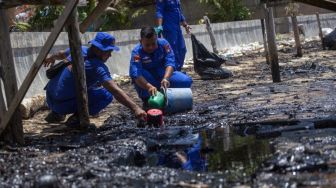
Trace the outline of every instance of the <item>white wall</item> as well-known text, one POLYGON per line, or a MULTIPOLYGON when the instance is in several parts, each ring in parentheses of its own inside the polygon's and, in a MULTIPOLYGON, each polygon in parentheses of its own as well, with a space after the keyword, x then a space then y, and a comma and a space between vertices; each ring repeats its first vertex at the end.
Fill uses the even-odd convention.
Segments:
MULTIPOLYGON (((27 32, 25 33, 12 33, 11 35, 13 51, 15 59, 16 71, 16 75, 18 78, 18 85, 21 85, 25 77, 36 58, 47 38, 50 33, 43 33, 35 32, 33 33, 27 32)), ((231 22, 214 24, 212 25, 217 43, 218 49, 223 49, 229 47, 260 41, 262 41, 261 28, 259 20, 248 20, 250 21, 231 22)), ((128 70, 131 51, 138 42, 139 38, 139 30, 127 30, 123 31, 117 31, 109 32, 116 37, 118 46, 120 46, 121 51, 113 54, 107 64, 112 74, 128 75, 128 70)), ((43 67, 38 74, 26 96, 27 98, 44 92, 43 89, 48 81, 45 75, 45 70, 43 67)), ((316 36, 318 33, 317 24, 315 15, 298 17, 299 22, 303 24, 307 32, 307 36, 316 36)), ((194 25, 192 31, 201 42, 210 50, 212 50, 209 37, 204 25, 194 25)), ((67 33, 62 33, 59 37, 51 53, 67 48, 68 44, 67 33)), ((323 27, 328 27, 335 28, 336 24, 336 14, 321 15, 323 27)), ((87 44, 90 39, 94 38, 95 33, 87 33, 82 36, 82 40, 83 44, 87 44)), ((190 37, 186 36, 186 43, 188 51, 187 58, 192 58, 190 37)))

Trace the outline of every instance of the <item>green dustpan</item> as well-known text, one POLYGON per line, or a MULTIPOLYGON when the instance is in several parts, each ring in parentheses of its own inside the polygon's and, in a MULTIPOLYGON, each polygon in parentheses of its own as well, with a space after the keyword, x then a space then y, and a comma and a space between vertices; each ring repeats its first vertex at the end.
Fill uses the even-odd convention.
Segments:
POLYGON ((163 109, 165 106, 165 96, 160 92, 156 92, 158 93, 154 96, 151 96, 148 100, 148 105, 150 108, 163 109))

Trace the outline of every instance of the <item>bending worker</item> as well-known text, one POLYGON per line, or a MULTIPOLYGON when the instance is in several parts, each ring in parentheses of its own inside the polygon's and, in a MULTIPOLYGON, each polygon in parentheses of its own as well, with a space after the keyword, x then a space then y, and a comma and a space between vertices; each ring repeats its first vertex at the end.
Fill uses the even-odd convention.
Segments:
POLYGON ((192 83, 192 79, 184 73, 175 70, 176 66, 175 57, 173 52, 168 42, 164 39, 158 38, 156 33, 153 27, 146 27, 141 29, 141 39, 139 44, 133 49, 130 64, 130 76, 135 84, 136 91, 145 104, 149 97, 156 94, 157 90, 161 88, 161 87, 166 88, 170 87, 175 88, 190 88, 192 83))
POLYGON ((155 28, 157 33, 163 33, 163 37, 170 43, 174 52, 176 61, 176 70, 181 71, 184 64, 185 56, 187 51, 180 24, 185 28, 187 33, 190 34, 191 27, 187 23, 181 9, 180 0, 156 0, 156 9, 157 27, 155 28))
MULTIPOLYGON (((96 115, 110 103, 112 102, 114 96, 118 101, 132 110, 137 118, 146 118, 146 112, 133 102, 126 94, 112 79, 111 75, 108 68, 105 64, 108 59, 110 58, 113 51, 119 51, 119 48, 113 44, 115 44, 115 38, 108 33, 98 32, 94 40, 90 41, 91 45, 89 48, 85 47, 82 47, 82 51, 85 62, 86 81, 88 94, 89 112, 90 115, 96 115)), ((79 124, 79 119, 77 113, 77 104, 74 78, 72 72, 72 67, 70 64, 62 70, 48 82, 46 88, 47 102, 51 111, 45 120, 49 122, 57 122, 65 120, 65 114, 74 114, 67 120, 66 125, 71 126, 75 126, 79 124)), ((53 55, 45 60, 45 65, 53 64, 57 60, 62 60, 66 58, 71 62, 70 50, 53 55)))

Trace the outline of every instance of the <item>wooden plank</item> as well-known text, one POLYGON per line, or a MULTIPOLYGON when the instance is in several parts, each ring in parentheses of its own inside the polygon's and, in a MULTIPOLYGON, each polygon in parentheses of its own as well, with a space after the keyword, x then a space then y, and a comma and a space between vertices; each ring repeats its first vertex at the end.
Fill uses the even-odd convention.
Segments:
MULTIPOLYGON (((336 11, 336 2, 333 0, 294 0, 294 1, 307 4, 310 5, 325 9, 333 11, 336 11)), ((282 4, 286 4, 292 1, 288 0, 261 0, 262 3, 268 3, 270 7, 271 6, 276 6, 282 4)))
POLYGON ((316 13, 317 21, 319 30, 319 34, 321 41, 323 50, 326 50, 324 39, 322 29, 320 18, 319 13, 316 13))
MULTIPOLYGON (((1 24, 0 33, 0 59, 2 70, 2 81, 3 79, 5 93, 7 104, 11 103, 15 94, 16 94, 18 90, 15 69, 14 60, 11 46, 9 29, 8 18, 6 9, 0 9, 0 26, 1 24)), ((18 143, 19 144, 24 144, 23 130, 22 123, 22 119, 21 115, 18 110, 16 110, 12 119, 10 119, 9 125, 6 129, 1 136, 7 143, 14 144, 18 143)))
POLYGON ((294 34, 295 44, 297 51, 297 55, 295 56, 300 57, 302 57, 303 56, 302 47, 300 39, 300 35, 298 25, 297 17, 295 16, 291 16, 292 24, 293 32, 294 34))
POLYGON ((3 83, 1 77, 0 80, 0 123, 3 118, 4 114, 5 113, 7 109, 6 108, 5 100, 3 99, 5 99, 4 96, 5 96, 3 87, 2 86, 3 83))
POLYGON ((206 16, 204 16, 204 20, 206 25, 206 28, 208 32, 210 37, 211 43, 213 50, 214 53, 218 54, 218 51, 215 38, 214 35, 214 33, 211 27, 211 23, 209 18, 206 16))
POLYGON ((5 103, 5 94, 3 86, 3 78, 2 80, 3 76, 2 77, 3 73, 3 70, 1 64, 1 59, 0 62, 0 123, 3 118, 4 114, 5 113, 7 109, 5 108, 7 107, 5 103))
POLYGON ((115 4, 116 3, 120 1, 121 0, 100 0, 96 7, 91 13, 80 25, 80 31, 81 33, 85 33, 91 24, 104 13, 107 8, 113 3, 115 4))
MULTIPOLYGON (((9 8, 24 5, 45 5, 43 6, 52 5, 66 5, 69 1, 73 1, 71 0, 0 0, 0 7, 7 8, 9 8)), ((87 1, 85 0, 79 0, 78 6, 85 6, 87 5, 87 1)))
POLYGON ((264 4, 264 8, 266 12, 266 19, 267 37, 268 41, 269 55, 271 63, 271 67, 272 75, 273 82, 281 82, 278 55, 276 40, 275 29, 274 18, 273 13, 273 9, 272 7, 268 8, 264 4))
POLYGON ((65 24, 69 16, 72 12, 76 6, 78 2, 78 0, 73 0, 75 1, 68 1, 68 2, 63 13, 62 14, 58 19, 56 25, 51 33, 48 38, 46 42, 38 56, 35 62, 32 66, 30 70, 22 84, 18 92, 14 97, 13 101, 9 106, 8 110, 4 116, 4 118, 0 125, 0 135, 6 127, 9 121, 20 104, 29 88, 39 70, 42 65, 44 60, 47 56, 52 47, 57 39, 65 24))
POLYGON ((261 19, 260 22, 261 20, 261 25, 263 38, 264 48, 266 60, 267 64, 270 64, 269 53, 269 51, 267 41, 266 31, 265 24, 265 19, 261 19))
POLYGON ((321 8, 333 11, 336 11, 336 2, 331 0, 295 0, 295 1, 307 4, 321 8))
POLYGON ((80 36, 78 21, 77 9, 75 9, 69 17, 66 29, 67 29, 69 41, 72 60, 72 72, 74 76, 75 80, 76 91, 78 110, 78 114, 80 121, 80 127, 84 129, 88 127, 90 123, 88 105, 87 87, 86 82, 85 69, 84 60, 81 47, 82 46, 80 36))
POLYGON ((267 4, 268 7, 273 7, 284 6, 293 1, 291 0, 260 0, 260 4, 268 3, 267 4))

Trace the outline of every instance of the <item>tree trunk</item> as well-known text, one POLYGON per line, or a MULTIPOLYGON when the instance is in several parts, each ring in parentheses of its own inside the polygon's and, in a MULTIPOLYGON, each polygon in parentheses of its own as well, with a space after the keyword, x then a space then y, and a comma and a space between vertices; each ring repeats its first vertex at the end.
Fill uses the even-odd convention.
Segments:
POLYGON ((323 50, 326 50, 324 39, 322 29, 320 18, 319 13, 316 14, 317 18, 317 21, 319 30, 319 34, 321 41, 323 50))
POLYGON ((269 51, 269 50, 267 42, 267 38, 265 24, 265 19, 261 19, 261 23, 262 31, 264 46, 265 55, 267 64, 270 64, 269 51))
POLYGON ((278 56, 277 48, 275 31, 275 27, 273 13, 273 7, 267 8, 265 4, 264 6, 266 11, 266 21, 267 35, 268 41, 269 55, 271 63, 271 67, 272 75, 273 82, 281 82, 280 73, 279 63, 278 56))
POLYGON ((81 47, 82 46, 80 36, 78 21, 77 9, 75 9, 68 19, 67 28, 68 35, 71 52, 72 62, 72 72, 74 76, 75 80, 77 100, 78 110, 78 114, 80 122, 81 128, 85 129, 89 126, 90 122, 89 116, 88 103, 87 89, 85 73, 84 56, 83 58, 81 47))
MULTIPOLYGON (((4 85, 5 92, 7 104, 7 106, 12 103, 15 95, 18 91, 15 69, 14 60, 11 46, 9 29, 8 20, 7 14, 5 9, 0 9, 0 26, 1 24, 0 31, 0 60, 2 69, 2 73, 1 73, 4 85)), ((10 120, 9 124, 2 134, 1 138, 2 137, 4 141, 10 144, 19 144, 24 145, 23 130, 22 123, 22 119, 21 115, 17 109, 13 116, 10 120)))
POLYGON ((291 16, 292 22, 293 31, 294 35, 295 41, 297 52, 297 57, 302 57, 303 55, 302 51, 302 47, 300 39, 300 35, 298 25, 297 17, 295 16, 291 16))

